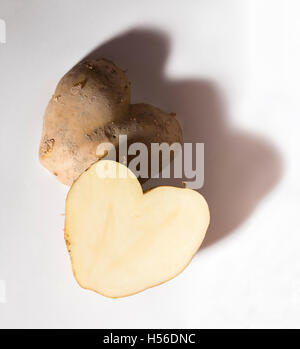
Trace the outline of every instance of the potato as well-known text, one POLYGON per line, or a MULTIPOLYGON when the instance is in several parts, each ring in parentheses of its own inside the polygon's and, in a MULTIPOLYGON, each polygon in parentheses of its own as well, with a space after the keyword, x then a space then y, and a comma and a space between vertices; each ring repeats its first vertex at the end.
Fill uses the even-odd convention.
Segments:
POLYGON ((95 150, 97 145, 91 138, 92 132, 103 127, 111 121, 117 121, 128 116, 130 97, 130 85, 125 73, 109 61, 102 59, 82 62, 78 64, 63 77, 58 84, 45 112, 43 130, 39 153, 40 162, 55 175, 64 184, 71 185, 74 180, 97 159, 95 150))
MULTIPOLYGON (((138 178, 142 182, 151 177, 151 143, 167 143, 170 145, 173 143, 182 143, 182 131, 178 122, 173 114, 166 113, 153 106, 145 104, 134 104, 130 106, 129 117, 118 122, 112 122, 103 127, 101 130, 97 130, 98 143, 108 142, 115 145, 117 152, 116 160, 124 164, 124 159, 118 156, 119 144, 119 136, 123 135, 127 135, 127 149, 133 143, 139 142, 147 146, 148 154, 148 169, 146 178, 138 178)), ((127 166, 136 155, 127 155, 127 166)), ((159 159, 158 167, 159 171, 158 172, 162 170, 163 166, 161 159, 159 159)), ((170 161, 174 159, 174 153, 171 152, 170 157, 170 161)))
POLYGON ((182 143, 182 131, 180 125, 176 119, 174 113, 166 113, 151 105, 145 104, 135 104, 130 105, 128 117, 118 122, 113 122, 109 123, 100 130, 93 130, 102 133, 100 138, 105 140, 114 144, 120 135, 128 135, 128 143, 137 142, 142 142, 148 146, 152 143, 158 143, 165 142, 170 144, 175 142, 182 143))
POLYGON ((205 236, 209 223, 209 210, 205 199, 197 192, 190 189, 162 186, 151 190, 143 194, 141 186, 134 174, 122 164, 108 160, 100 160, 83 173, 73 184, 68 194, 66 202, 65 231, 65 240, 71 260, 74 275, 80 286, 112 298, 128 296, 160 284, 173 278, 183 271, 199 248, 205 236), (119 174, 120 178, 111 176, 107 174, 119 174))
POLYGON ((135 142, 143 142, 149 149, 151 142, 157 143, 166 142, 170 144, 174 142, 182 142, 182 131, 179 124, 173 114, 168 114, 152 106, 145 104, 130 105, 130 85, 124 72, 108 61, 104 59, 79 63, 61 79, 52 98, 49 103, 45 114, 42 139, 39 154, 41 163, 56 176, 63 183, 69 185, 84 171, 99 159, 96 153, 98 145, 104 142, 110 142, 118 147, 118 135, 128 135, 128 144, 135 142))

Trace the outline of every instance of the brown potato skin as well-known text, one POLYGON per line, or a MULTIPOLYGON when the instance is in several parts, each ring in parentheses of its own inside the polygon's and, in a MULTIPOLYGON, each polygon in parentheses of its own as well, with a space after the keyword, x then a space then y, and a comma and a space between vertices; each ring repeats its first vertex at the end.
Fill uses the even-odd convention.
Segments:
POLYGON ((170 144, 176 142, 182 143, 182 131, 179 123, 176 119, 174 113, 166 113, 155 107, 148 104, 141 103, 139 104, 134 104, 130 105, 128 117, 118 122, 109 123, 101 130, 103 133, 103 137, 106 137, 107 141, 113 143, 117 139, 119 135, 128 135, 128 144, 135 142, 142 142, 148 146, 152 143, 158 143, 165 142, 170 144))
POLYGON ((59 181, 70 186, 78 176, 93 163, 98 160, 95 150, 98 144, 90 140, 89 135, 96 129, 103 127, 108 123, 127 117, 130 103, 130 84, 125 73, 111 62, 103 59, 81 62, 71 69, 59 82, 45 112, 42 137, 39 152, 39 158, 42 165, 55 175, 59 181))
POLYGON ((96 154, 96 150, 99 144, 105 142, 112 142, 117 148, 119 135, 128 135, 128 146, 135 142, 142 142, 149 148, 151 143, 157 143, 166 142, 170 144, 176 142, 182 143, 182 130, 174 115, 166 113, 150 105, 144 104, 138 104, 130 105, 130 86, 125 73, 109 61, 103 59, 79 63, 64 76, 59 83, 51 99, 45 112, 43 130, 39 153, 40 162, 64 184, 69 185, 83 172, 100 159, 96 154))
MULTIPOLYGON (((143 183, 151 177, 151 143, 167 143, 170 145, 173 143, 178 143, 182 144, 183 139, 181 126, 175 117, 175 113, 166 113, 151 105, 147 104, 131 104, 129 111, 128 118, 117 122, 112 122, 100 129, 94 130, 93 137, 98 136, 98 144, 105 142, 108 142, 114 144, 116 151, 116 159, 111 157, 111 160, 115 160, 127 166, 136 155, 128 155, 125 163, 123 158, 119 158, 118 140, 120 135, 127 135, 127 151, 131 144, 137 142, 145 144, 148 150, 148 170, 146 178, 140 178, 136 172, 135 174, 141 183, 143 183)), ((163 168, 163 164, 160 158, 159 161, 159 173, 163 168)), ((174 153, 171 151, 170 158, 171 162, 174 158, 174 153)))

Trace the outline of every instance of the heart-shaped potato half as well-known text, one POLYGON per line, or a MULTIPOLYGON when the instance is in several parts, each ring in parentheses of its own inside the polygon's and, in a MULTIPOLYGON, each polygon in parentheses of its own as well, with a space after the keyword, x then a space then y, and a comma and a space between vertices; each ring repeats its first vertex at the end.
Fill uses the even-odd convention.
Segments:
POLYGON ((181 272, 189 263, 199 248, 203 240, 209 224, 209 210, 205 199, 197 192, 190 189, 167 186, 161 186, 144 193, 140 184, 136 177, 125 165, 109 160, 100 160, 83 173, 73 184, 68 194, 66 202, 65 233, 65 239, 71 259, 74 275, 77 281, 81 287, 92 290, 108 297, 117 298, 131 295, 160 284, 173 278, 181 272))

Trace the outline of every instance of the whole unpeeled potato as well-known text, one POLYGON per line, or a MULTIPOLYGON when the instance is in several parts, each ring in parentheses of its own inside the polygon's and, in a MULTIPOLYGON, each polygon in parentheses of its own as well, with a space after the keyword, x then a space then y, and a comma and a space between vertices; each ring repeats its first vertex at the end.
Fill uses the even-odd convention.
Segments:
POLYGON ((182 132, 179 124, 173 114, 167 114, 149 105, 144 104, 130 105, 130 84, 125 73, 111 62, 105 59, 100 59, 81 62, 71 69, 59 82, 45 112, 43 130, 39 153, 40 160, 44 167, 54 174, 60 182, 69 185, 83 172, 99 159, 96 153, 97 148, 100 143, 109 141, 117 146, 118 135, 127 135, 131 143, 136 141, 143 142, 149 147, 150 142, 165 143, 182 142, 182 132))

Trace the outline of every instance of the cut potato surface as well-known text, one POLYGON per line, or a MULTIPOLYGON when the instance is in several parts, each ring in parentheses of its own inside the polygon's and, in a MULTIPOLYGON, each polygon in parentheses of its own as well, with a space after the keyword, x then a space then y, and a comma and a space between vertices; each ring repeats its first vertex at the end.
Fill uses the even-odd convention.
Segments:
POLYGON ((66 203, 65 238, 71 259, 74 275, 79 284, 84 288, 92 290, 105 296, 114 298, 128 296, 164 282, 171 279, 180 273, 188 264, 202 243, 209 223, 209 210, 205 199, 197 192, 190 189, 171 187, 158 187, 149 191, 144 194, 140 184, 135 176, 127 167, 114 161, 102 160, 93 165, 74 182, 69 192, 66 203), (117 178, 111 178, 115 173, 117 178))

